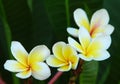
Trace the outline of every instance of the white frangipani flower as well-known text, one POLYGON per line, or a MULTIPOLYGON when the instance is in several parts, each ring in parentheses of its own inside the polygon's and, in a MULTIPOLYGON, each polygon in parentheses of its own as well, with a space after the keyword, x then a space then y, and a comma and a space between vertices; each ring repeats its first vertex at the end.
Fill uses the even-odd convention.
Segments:
POLYGON ((58 42, 53 45, 53 49, 52 49, 53 51, 53 55, 49 56, 47 60, 46 59, 47 64, 51 66, 52 67, 58 67, 58 71, 62 71, 62 72, 71 70, 71 69, 75 70, 77 67, 79 60, 79 56, 78 58, 77 53, 69 44, 65 44, 64 42, 58 42))
POLYGON ((50 55, 50 51, 49 50, 45 45, 41 45, 37 46, 31 50, 32 51, 28 54, 27 52, 21 44, 22 43, 20 43, 16 41, 12 41, 11 48, 12 53, 14 57, 17 60, 7 60, 4 65, 4 68, 9 71, 12 72, 17 72, 16 76, 22 79, 24 79, 30 77, 31 75, 36 79, 40 80, 44 80, 48 78, 51 74, 50 70, 47 64, 45 63, 44 62, 46 58, 50 55))
POLYGON ((86 29, 87 28, 81 27, 78 32, 78 34, 79 42, 75 41, 73 38, 69 37, 68 36, 68 41, 70 45, 80 53, 78 56, 82 59, 88 61, 94 60, 99 61, 104 60, 110 57, 110 55, 107 50, 109 47, 111 43, 111 39, 109 35, 105 36, 100 36, 95 38, 91 38, 90 34, 89 33, 86 29))
MULTIPOLYGON (((87 31, 91 34, 89 35, 93 38, 99 35, 109 35, 113 32, 114 28, 113 26, 109 24, 109 17, 108 13, 106 9, 101 9, 97 11, 93 14, 90 23, 87 16, 87 15, 83 9, 79 8, 75 10, 74 13, 74 19, 79 28, 83 27, 87 29, 87 31)), ((68 33, 75 37, 78 37, 78 29, 70 27, 68 27, 67 30, 68 33)))

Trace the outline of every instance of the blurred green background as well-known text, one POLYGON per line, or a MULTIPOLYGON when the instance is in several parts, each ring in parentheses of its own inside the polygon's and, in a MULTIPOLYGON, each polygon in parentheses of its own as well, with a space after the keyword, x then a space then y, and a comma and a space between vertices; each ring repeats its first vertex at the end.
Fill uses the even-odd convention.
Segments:
MULTIPOLYGON (((23 80, 16 78, 14 74, 5 70, 4 71, 3 65, 7 59, 13 59, 13 58, 10 51, 10 47, 11 41, 15 40, 21 42, 28 52, 35 46, 37 45, 44 44, 48 46, 50 50, 51 49, 53 44, 58 41, 63 41, 67 42, 68 32, 67 34, 66 29, 68 26, 77 27, 74 21, 73 16, 73 11, 78 8, 83 8, 87 13, 89 17, 90 18, 93 13, 97 10, 102 8, 106 8, 107 9, 110 16, 110 24, 112 24, 115 28, 114 32, 112 35, 112 44, 110 48, 109 49, 111 56, 110 58, 104 61, 98 62, 93 61, 91 62, 85 62, 83 66, 83 71, 79 78, 77 79, 76 84, 120 84, 120 32, 120 0, 0 0, 0 76, 6 83, 7 84, 20 84, 24 83, 25 80, 23 80)), ((54 83, 57 84, 61 84, 61 82, 64 84, 68 84, 68 81, 70 76, 70 72, 66 72, 54 83)), ((47 84, 47 83, 50 79, 56 73, 56 69, 51 68, 52 72, 52 76, 48 79, 44 81, 40 81, 33 79, 33 84, 47 84)))

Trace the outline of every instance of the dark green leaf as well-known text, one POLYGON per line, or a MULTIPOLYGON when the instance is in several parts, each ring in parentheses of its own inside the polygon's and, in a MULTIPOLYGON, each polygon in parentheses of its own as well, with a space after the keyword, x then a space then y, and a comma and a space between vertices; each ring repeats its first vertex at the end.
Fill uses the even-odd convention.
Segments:
POLYGON ((81 84, 96 84, 96 82, 98 71, 98 62, 94 61, 90 61, 92 62, 85 62, 83 65, 83 70, 81 74, 80 73, 79 82, 81 84))
POLYGON ((111 56, 110 63, 111 61, 110 74, 108 75, 107 82, 106 80, 105 84, 118 84, 118 83, 120 80, 120 70, 119 72, 120 68, 119 62, 120 60, 120 55, 119 57, 120 49, 119 51, 120 47, 120 44, 119 46, 120 40, 120 18, 119 14, 120 16, 120 10, 119 12, 120 8, 120 0, 105 0, 104 3, 104 7, 108 10, 110 17, 110 24, 114 25, 115 29, 113 34, 112 35, 112 44, 110 50, 111 56))

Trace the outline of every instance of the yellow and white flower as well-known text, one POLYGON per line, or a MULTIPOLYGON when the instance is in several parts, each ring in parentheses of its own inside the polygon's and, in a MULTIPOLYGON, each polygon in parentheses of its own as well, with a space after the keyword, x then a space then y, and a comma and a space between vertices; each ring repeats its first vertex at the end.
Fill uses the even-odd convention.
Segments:
MULTIPOLYGON (((79 28, 83 27, 87 29, 87 31, 91 34, 89 35, 93 38, 99 35, 109 35, 113 32, 114 28, 112 25, 108 24, 109 22, 109 17, 108 13, 106 9, 101 9, 97 11, 93 14, 90 23, 87 16, 87 15, 83 9, 79 8, 75 10, 74 13, 74 19, 79 28)), ((67 30, 68 33, 75 37, 78 37, 78 29, 72 28, 73 27, 68 27, 67 30)))
POLYGON ((24 79, 30 77, 32 75, 35 79, 42 80, 47 79, 51 74, 50 70, 47 64, 45 63, 44 62, 46 58, 50 55, 50 51, 49 50, 45 45, 41 45, 37 46, 31 50, 30 54, 27 53, 27 52, 22 45, 22 44, 16 41, 12 41, 11 48, 12 53, 16 60, 7 60, 4 65, 4 68, 9 71, 12 72, 17 72, 16 76, 22 79, 24 79))
POLYGON ((111 39, 109 35, 105 36, 100 36, 95 38, 91 38, 90 34, 89 33, 86 29, 87 28, 81 27, 78 32, 78 36, 79 40, 80 43, 79 43, 72 38, 70 37, 68 37, 68 41, 71 46, 79 52, 81 53, 78 55, 81 59, 88 61, 94 60, 99 61, 104 60, 110 57, 110 55, 107 50, 109 47, 111 43, 111 39))
POLYGON ((52 51, 53 49, 53 55, 49 56, 47 60, 46 59, 47 64, 51 66, 52 67, 58 67, 58 71, 69 71, 71 69, 76 69, 78 64, 79 58, 77 55, 77 52, 68 44, 63 43, 65 42, 56 42, 58 43, 54 44, 52 51))

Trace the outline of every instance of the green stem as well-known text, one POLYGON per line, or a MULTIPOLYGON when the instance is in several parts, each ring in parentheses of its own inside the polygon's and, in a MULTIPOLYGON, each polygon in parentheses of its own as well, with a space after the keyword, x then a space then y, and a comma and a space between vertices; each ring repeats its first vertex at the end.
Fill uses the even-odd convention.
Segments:
POLYGON ((65 4, 66 12, 67 24, 67 26, 70 26, 70 19, 69 6, 69 0, 65 0, 65 4))
MULTIPOLYGON (((9 55, 9 58, 13 58, 11 55, 10 49, 11 39, 11 33, 9 25, 7 21, 7 19, 4 7, 2 0, 0 0, 0 16, 2 17, 0 17, 2 21, 4 26, 4 30, 6 37, 6 42, 8 43, 6 43, 9 55)), ((13 75, 12 73, 13 80, 13 84, 20 84, 19 81, 19 79, 14 76, 13 75)))
POLYGON ((13 82, 13 84, 20 84, 19 79, 15 77, 15 74, 12 74, 13 82))

